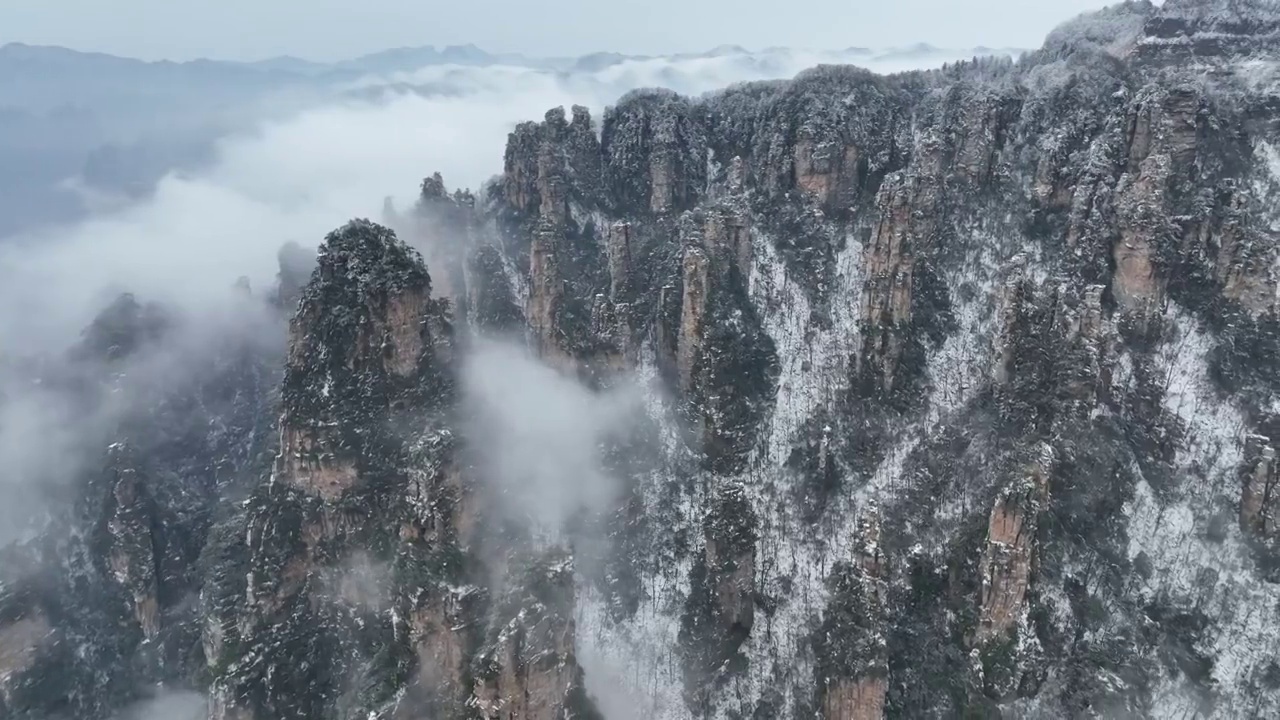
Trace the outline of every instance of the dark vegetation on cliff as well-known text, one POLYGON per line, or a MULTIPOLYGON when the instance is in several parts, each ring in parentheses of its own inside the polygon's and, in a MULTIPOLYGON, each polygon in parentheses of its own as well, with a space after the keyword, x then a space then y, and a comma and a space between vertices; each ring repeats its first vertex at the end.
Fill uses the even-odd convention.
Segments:
MULTIPOLYGON (((315 262, 297 247, 282 249, 279 288, 239 298, 267 332, 237 335, 103 425, 59 490, 73 500, 44 533, 2 551, 13 578, 0 585, 0 717, 106 717, 149 682, 209 689, 213 718, 600 718, 593 695, 623 689, 592 687, 593 659, 622 658, 679 699, 658 717, 907 717, 1268 716, 1280 710, 1280 662, 1274 649, 1280 556, 1276 511, 1280 322, 1276 301, 1280 182, 1280 7, 1261 0, 1169 0, 1161 7, 1131 1, 1065 25, 1020 61, 977 59, 935 71, 880 77, 852 67, 817 67, 788 82, 745 84, 692 100, 663 90, 631 93, 595 121, 585 108, 558 109, 510 134, 502 176, 475 195, 427 177, 406 237, 360 219, 328 235, 315 262), (487 438, 469 436, 459 370, 485 337, 515 335, 558 371, 604 394, 635 370, 652 377, 647 419, 598 443, 601 471, 620 485, 607 508, 575 513, 552 541, 503 513, 478 464, 487 438)), ((190 320, 124 295, 101 314, 67 358, 29 376, 88 414, 122 391, 190 320)))

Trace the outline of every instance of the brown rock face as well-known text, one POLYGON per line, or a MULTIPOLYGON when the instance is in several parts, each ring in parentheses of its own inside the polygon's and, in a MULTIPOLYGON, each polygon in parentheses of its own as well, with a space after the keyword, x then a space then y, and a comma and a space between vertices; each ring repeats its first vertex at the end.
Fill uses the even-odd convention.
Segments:
MULTIPOLYGON (((498 675, 477 686, 472 705, 484 720, 558 720, 563 717, 567 697, 574 683, 575 668, 572 664, 558 661, 557 657, 547 657, 535 662, 521 658, 513 641, 505 643, 493 659, 500 667, 498 675)), ((560 627, 558 635, 551 639, 565 652, 570 651, 572 628, 560 627)), ((555 633, 557 629, 534 627, 534 632, 555 633)))
POLYGON ((1120 179, 1115 195, 1116 217, 1119 235, 1112 250, 1115 272, 1112 282, 1112 292, 1123 311, 1157 312, 1164 304, 1165 280, 1158 265, 1157 254, 1162 245, 1170 243, 1175 233, 1170 217, 1179 213, 1170 204, 1169 192, 1172 180, 1191 173, 1197 152, 1200 101, 1195 91, 1176 88, 1150 91, 1138 98, 1130 112, 1126 172, 1120 179))
POLYGON ((751 221, 748 213, 744 210, 728 206, 714 208, 707 212, 702 237, 706 247, 716 259, 718 265, 724 268, 725 272, 736 272, 745 283, 750 276, 753 253, 751 234, 751 221))
POLYGON ((1164 217, 1165 190, 1170 170, 1170 160, 1168 155, 1154 155, 1143 160, 1136 176, 1130 175, 1122 179, 1117 198, 1120 235, 1113 249, 1115 268, 1111 289, 1119 304, 1124 310, 1148 312, 1157 310, 1163 299, 1163 283, 1157 271, 1156 251, 1161 238, 1159 234, 1166 225, 1164 217))
POLYGON ((106 526, 110 545, 107 560, 114 579, 127 591, 134 617, 148 640, 155 638, 160 629, 155 551, 151 534, 152 514, 149 501, 137 472, 130 461, 128 449, 123 445, 113 445, 109 451, 114 469, 114 485, 112 489, 113 508, 107 519, 106 526))
POLYGON ((384 227, 357 220, 327 237, 293 322, 282 396, 281 441, 270 481, 256 488, 246 502, 244 589, 239 600, 223 599, 205 623, 204 642, 212 673, 212 716, 220 720, 331 715, 334 706, 318 707, 318 696, 329 692, 331 704, 360 714, 427 709, 430 717, 443 701, 461 705, 468 693, 457 658, 462 623, 449 589, 467 584, 432 557, 464 555, 476 517, 453 453, 454 446, 446 415, 453 402, 452 328, 447 300, 431 300, 431 281, 420 257, 384 227), (368 648, 352 629, 378 631, 384 651, 419 660, 403 684, 372 695, 361 688, 371 674, 368 648), (323 638, 331 649, 325 657, 308 657, 308 644, 296 638, 323 638), (255 641, 273 649, 246 662, 247 647, 255 641), (256 695, 243 691, 246 684, 261 689, 256 695))
POLYGON ((915 232, 916 212, 914 205, 915 190, 910 179, 900 175, 886 180, 877 201, 878 220, 865 256, 868 279, 863 295, 863 319, 868 322, 898 324, 910 321, 913 260, 913 241, 915 232))
POLYGON ((709 261, 705 251, 697 245, 686 245, 683 263, 683 294, 681 304, 681 317, 677 342, 677 366, 681 389, 687 392, 693 387, 695 370, 704 339, 704 319, 706 314, 710 280, 709 261))
POLYGON ((888 684, 888 677, 868 677, 853 681, 840 681, 826 690, 822 705, 822 715, 825 720, 881 720, 884 715, 888 684))
POLYGON ((697 380, 695 376, 701 356, 704 351, 705 323, 710 295, 717 290, 712 286, 728 284, 731 273, 737 273, 744 284, 749 276, 752 253, 749 221, 742 212, 726 207, 718 207, 710 210, 686 213, 680 220, 680 233, 684 254, 682 263, 683 285, 680 321, 676 344, 676 363, 681 389, 687 393, 693 389, 697 380))
POLYGON ((406 288, 388 294, 381 307, 370 308, 371 323, 363 328, 357 339, 359 353, 371 363, 377 363, 380 354, 383 367, 392 375, 404 379, 415 374, 424 348, 423 326, 426 321, 430 293, 421 288, 406 288))
POLYGON ((1188 88, 1157 88, 1144 93, 1136 102, 1130 111, 1128 173, 1140 171, 1142 161, 1157 153, 1167 155, 1178 169, 1185 168, 1194 160, 1197 148, 1200 100, 1195 90, 1188 88))
POLYGON ((441 320, 447 306, 431 299, 431 280, 420 264, 414 269, 408 248, 391 238, 405 265, 388 271, 389 278, 381 285, 366 285, 367 266, 380 262, 393 263, 376 244, 387 241, 381 234, 390 232, 375 225, 354 223, 329 237, 322 251, 316 284, 303 294, 298 311, 290 325, 289 361, 286 370, 286 403, 280 431, 280 450, 275 469, 276 480, 331 502, 361 482, 355 453, 344 438, 344 427, 350 423, 339 403, 354 401, 356 397, 381 391, 386 401, 409 387, 418 376, 424 356, 438 354, 448 322, 441 320), (355 308, 336 306, 349 301, 355 308))
POLYGON ((887 392, 893 388, 897 366, 903 351, 902 329, 911 321, 913 278, 917 252, 931 230, 927 200, 932 195, 911 175, 899 173, 886 178, 877 198, 877 220, 871 239, 864 252, 866 279, 862 294, 861 318, 864 328, 863 338, 864 346, 858 360, 858 373, 887 392))
POLYGON ((1276 462, 1276 451, 1269 438, 1259 435, 1251 435, 1245 440, 1244 463, 1241 471, 1243 483, 1240 513, 1240 527, 1256 539, 1265 540, 1276 537, 1277 510, 1280 506, 1276 499, 1280 491, 1277 486, 1280 476, 1276 462))
POLYGON ((48 641, 54 630, 47 619, 43 614, 33 613, 12 621, 0 623, 0 696, 9 701, 12 691, 11 682, 33 667, 41 649, 48 641))
POLYGON ((508 619, 495 625, 496 637, 481 658, 473 695, 468 704, 484 720, 559 720, 573 716, 574 695, 581 692, 582 672, 576 661, 573 613, 574 591, 572 566, 567 558, 554 554, 533 562, 516 582, 499 609, 498 617, 508 619))
POLYGON ((509 205, 522 212, 533 212, 554 223, 563 223, 568 211, 568 189, 567 184, 568 158, 562 145, 566 140, 569 127, 562 107, 547 112, 543 123, 523 123, 509 136, 503 179, 504 194, 509 205))
POLYGON ((811 137, 803 137, 796 144, 793 151, 796 185, 804 192, 811 195, 818 204, 827 209, 836 210, 842 205, 849 206, 857 189, 860 154, 858 148, 850 144, 843 144, 834 140, 816 141, 811 137))
POLYGON ((697 161, 696 156, 687 155, 687 139, 682 137, 682 125, 688 121, 677 113, 660 113, 651 119, 652 139, 652 151, 649 157, 650 200, 649 209, 657 215, 686 208, 692 204, 701 188, 694 185, 697 181, 688 171, 688 166, 697 161))
POLYGON ((1042 444, 1039 458, 1026 469, 1026 476, 999 495, 990 514, 987 539, 980 565, 982 574, 981 605, 976 640, 980 643, 1007 634, 1018 621, 1030 580, 1037 524, 1048 500, 1048 475, 1054 462, 1052 449, 1042 444))
POLYGON ((407 630, 416 661, 414 673, 392 716, 397 720, 415 720, 421 717, 423 706, 444 709, 448 712, 462 713, 470 693, 465 680, 471 650, 467 634, 474 620, 474 610, 467 606, 467 594, 440 589, 424 599, 420 598, 407 618, 407 630))
POLYGON ((630 278, 632 258, 631 253, 631 243, 632 227, 630 223, 618 222, 609 226, 606 236, 606 244, 610 274, 610 299, 616 302, 627 292, 630 278))
MULTIPOLYGON (((538 354, 554 366, 568 370, 579 364, 570 351, 566 329, 560 325, 570 303, 584 299, 570 294, 570 281, 576 272, 573 257, 580 227, 571 216, 571 208, 592 203, 602 181, 600 150, 587 109, 575 106, 572 124, 567 122, 563 107, 548 112, 543 123, 523 123, 509 138, 503 183, 507 203, 518 214, 521 233, 529 237, 529 282, 525 313, 538 354)), ((625 288, 630 259, 628 229, 624 226, 601 229, 615 288, 620 292, 625 288)))
POLYGON ((565 299, 565 283, 561 276, 558 254, 561 237, 558 229, 550 223, 542 222, 534 233, 530 251, 530 286, 526 309, 526 315, 538 354, 556 367, 566 368, 573 360, 563 349, 557 329, 557 315, 561 304, 565 299))
POLYGON ((307 427, 298 422, 281 428, 280 452, 276 466, 277 478, 286 483, 330 501, 335 500, 359 481, 355 460, 337 457, 334 451, 338 444, 335 430, 331 425, 307 427))

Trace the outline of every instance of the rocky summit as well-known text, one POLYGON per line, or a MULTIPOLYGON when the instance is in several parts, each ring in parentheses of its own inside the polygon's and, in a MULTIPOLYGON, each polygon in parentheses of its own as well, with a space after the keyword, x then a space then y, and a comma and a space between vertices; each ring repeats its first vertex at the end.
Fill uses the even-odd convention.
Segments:
POLYGON ((14 372, 90 414, 122 393, 146 394, 110 419, 57 485, 60 500, 43 529, 15 539, 0 555, 0 718, 109 718, 161 687, 202 692, 209 720, 516 720, 728 718, 1257 718, 1280 716, 1280 3, 1264 0, 1132 0, 1063 25, 1022 59, 978 59, 932 71, 880 76, 852 67, 818 66, 789 81, 745 84, 695 99, 659 90, 632 92, 595 119, 585 108, 555 109, 509 134, 502 175, 473 194, 427 178, 415 209, 380 224, 358 219, 327 236, 314 259, 295 245, 282 250, 279 288, 241 298, 264 330, 208 351, 173 384, 137 384, 137 365, 191 321, 127 295, 105 310, 66 359, 14 372), (587 423, 541 399, 511 427, 491 431, 468 389, 507 371, 472 359, 498 340, 522 347, 593 412, 587 423), (492 461, 515 447, 552 476, 529 503, 511 503, 510 465, 492 461), (610 410, 630 388, 639 388, 640 411, 610 410))

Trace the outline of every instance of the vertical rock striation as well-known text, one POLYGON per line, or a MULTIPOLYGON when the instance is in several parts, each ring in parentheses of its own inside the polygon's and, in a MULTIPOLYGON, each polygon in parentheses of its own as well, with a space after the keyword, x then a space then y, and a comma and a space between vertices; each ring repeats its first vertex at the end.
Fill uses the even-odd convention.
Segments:
MULTIPOLYGON (((208 682, 213 718, 587 718, 620 705, 641 717, 1262 717, 1280 714, 1280 613, 1274 491, 1280 393, 1278 287, 1280 168, 1280 9, 1265 0, 1132 0, 1066 24, 1019 61, 981 58, 931 71, 880 76, 849 67, 816 67, 789 81, 740 85, 693 100, 667 91, 631 92, 596 120, 585 108, 555 109, 510 133, 501 177, 473 196, 427 177, 405 236, 427 248, 432 270, 388 229, 359 220, 329 235, 315 264, 284 250, 275 307, 295 309, 281 383, 256 360, 219 366, 190 398, 179 393, 95 439, 74 514, 4 563, 27 568, 0 587, 0 710, 18 716, 107 717, 142 682, 208 682), (473 336, 523 334, 540 359, 600 392, 632 373, 645 380, 645 421, 593 445, 619 500, 574 514, 557 538, 536 540, 504 520, 468 459, 489 451, 484 437, 465 437, 455 375, 473 336), (198 618, 203 642, 180 630, 198 618)), ((128 360, 154 349, 180 321, 124 297, 85 334, 68 387, 117 387, 128 360)))

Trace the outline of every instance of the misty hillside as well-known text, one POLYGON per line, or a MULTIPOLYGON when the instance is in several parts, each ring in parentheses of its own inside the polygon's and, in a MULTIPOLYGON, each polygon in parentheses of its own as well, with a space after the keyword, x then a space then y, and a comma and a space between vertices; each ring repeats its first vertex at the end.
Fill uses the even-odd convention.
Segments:
MULTIPOLYGON (((1271 0, 1130 0, 1060 25, 1037 50, 883 73, 818 58, 794 51, 719 49, 693 58, 589 56, 552 67, 486 62, 478 49, 394 51, 365 61, 386 74, 344 85, 341 96, 224 138, 201 163, 75 225, 0 245, 0 395, 0 720, 587 720, 977 718, 1270 718, 1280 713, 1280 4, 1271 0)), ((285 58, 251 71, 318 79, 330 71, 285 58)))

